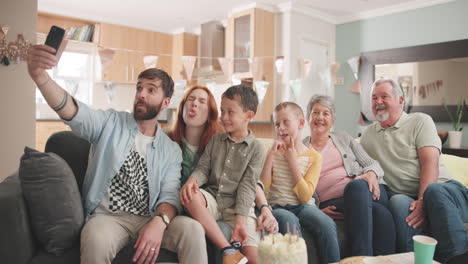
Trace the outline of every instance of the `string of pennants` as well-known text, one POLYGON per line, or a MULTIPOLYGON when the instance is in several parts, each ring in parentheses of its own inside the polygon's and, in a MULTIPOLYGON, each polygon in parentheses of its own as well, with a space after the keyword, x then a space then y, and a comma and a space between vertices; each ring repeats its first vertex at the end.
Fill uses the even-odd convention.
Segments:
MULTIPOLYGON (((240 84, 241 80, 235 78, 233 72, 234 62, 238 60, 248 61, 250 73, 254 76, 262 76, 264 64, 266 60, 274 60, 274 67, 277 75, 282 75, 284 70, 284 56, 271 56, 247 58, 207 57, 185 56, 181 56, 181 60, 186 76, 186 81, 191 81, 194 74, 197 60, 207 59, 212 60, 217 60, 223 73, 225 80, 233 85, 240 84)), ((308 79, 311 74, 314 62, 310 59, 298 59, 299 73, 299 78, 293 79, 289 81, 288 85, 295 97, 299 97, 302 87, 302 80, 308 79)), ((336 75, 341 66, 340 63, 335 62, 327 66, 315 70, 315 72, 322 81, 328 85, 333 85, 336 79, 336 75)), ((354 93, 360 93, 361 89, 360 83, 358 79, 358 72, 360 57, 359 56, 348 59, 347 62, 356 80, 354 84, 348 91, 354 93)), ((99 55, 103 71, 107 71, 112 62, 113 57, 115 54, 115 49, 99 49, 99 55)), ((157 66, 158 60, 161 56, 173 56, 168 54, 151 54, 143 53, 143 61, 145 68, 152 68, 157 66)), ((262 80, 258 80, 253 83, 254 87, 257 91, 260 102, 263 101, 269 86, 269 82, 262 80)))

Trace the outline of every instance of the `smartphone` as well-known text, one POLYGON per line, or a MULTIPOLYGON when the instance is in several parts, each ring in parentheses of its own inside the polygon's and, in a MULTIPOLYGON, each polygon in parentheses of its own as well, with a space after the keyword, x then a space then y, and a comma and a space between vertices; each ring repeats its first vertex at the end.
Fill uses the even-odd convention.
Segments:
POLYGON ((61 28, 56 26, 52 26, 47 36, 45 43, 45 45, 47 45, 54 48, 56 51, 54 55, 56 55, 57 51, 58 51, 63 38, 65 33, 65 30, 61 28))

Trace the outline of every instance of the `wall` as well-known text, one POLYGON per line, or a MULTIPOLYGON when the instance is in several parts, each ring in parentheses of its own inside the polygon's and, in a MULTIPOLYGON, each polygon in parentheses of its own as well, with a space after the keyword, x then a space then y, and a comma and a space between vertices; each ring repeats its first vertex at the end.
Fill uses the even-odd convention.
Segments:
MULTIPOLYGON (((0 133, 0 181, 16 170, 19 164, 19 160, 23 152, 24 146, 34 146, 35 140, 35 112, 34 93, 35 89, 33 83, 28 74, 25 61, 20 63, 8 66, 0 65, 0 84, 1 88, 0 105, 0 119, 2 126, 0 133)), ((35 36, 37 5, 37 0, 2 0, 0 11, 0 23, 10 25, 10 30, 7 36, 7 42, 15 41, 17 34, 23 34, 26 40, 35 40, 35 36)))
MULTIPOLYGON (((337 75, 345 79, 344 86, 337 86, 335 90, 336 97, 337 113, 335 125, 336 129, 346 131, 355 137, 359 129, 357 122, 359 114, 359 96, 348 92, 347 89, 353 85, 355 80, 348 65, 346 64, 346 60, 363 52, 380 50, 450 41, 468 38, 468 17, 465 13, 468 9, 468 0, 459 0, 453 2, 375 18, 337 25, 336 32, 336 59, 343 65, 337 75)), ((437 123, 437 128, 441 131, 450 130, 451 123, 437 123)), ((465 128, 463 139, 463 146, 468 148, 468 128, 465 128)))
MULTIPOLYGON (((327 88, 312 78, 302 81, 302 90, 297 98, 293 94, 288 84, 290 80, 300 78, 299 63, 299 59, 314 59, 321 58, 325 60, 323 67, 335 60, 335 25, 313 17, 301 12, 291 9, 276 15, 276 45, 276 56, 284 56, 284 67, 283 74, 276 77, 281 79, 277 83, 275 90, 275 100, 274 105, 286 100, 293 100, 301 106, 305 110, 308 101, 313 94, 320 93, 334 96, 334 86, 327 88), (328 50, 328 54, 319 54, 324 50, 328 50)), ((318 76, 317 71, 317 61, 313 61, 310 75, 314 74, 318 76)), ((307 125, 303 130, 303 136, 310 134, 309 128, 307 125)))

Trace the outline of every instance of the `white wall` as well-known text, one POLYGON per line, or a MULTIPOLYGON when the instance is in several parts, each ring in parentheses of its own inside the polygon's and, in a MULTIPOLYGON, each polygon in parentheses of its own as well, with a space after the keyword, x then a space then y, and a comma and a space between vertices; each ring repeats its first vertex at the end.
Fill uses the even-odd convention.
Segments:
MULTIPOLYGON (((20 158, 23 152, 24 146, 29 146, 34 147, 35 143, 35 103, 34 99, 35 87, 27 72, 26 62, 22 62, 8 66, 0 65, 0 121, 2 125, 0 131, 0 182, 18 168, 20 158)), ((2 0, 0 7, 0 23, 10 25, 10 29, 7 36, 7 42, 15 41, 17 34, 23 34, 26 40, 35 41, 36 24, 37 14, 37 0, 2 0)))
MULTIPOLYGON (((276 16, 277 20, 276 25, 276 44, 275 42, 277 56, 284 56, 284 70, 281 80, 277 82, 275 90, 275 105, 286 100, 294 100, 305 110, 307 102, 313 94, 317 92, 316 87, 312 87, 314 82, 310 80, 303 82, 304 86, 300 96, 300 102, 295 99, 288 84, 290 80, 300 78, 299 59, 309 59, 308 55, 315 57, 324 49, 328 49, 327 59, 327 63, 335 62, 335 42, 336 28, 334 24, 325 21, 306 14, 303 12, 296 11, 297 9, 292 8, 288 10, 284 10, 276 16)), ((334 86, 332 85, 327 91, 317 90, 321 92, 334 97, 334 86)), ((305 127, 303 133, 305 135, 309 133, 309 128, 305 127)))

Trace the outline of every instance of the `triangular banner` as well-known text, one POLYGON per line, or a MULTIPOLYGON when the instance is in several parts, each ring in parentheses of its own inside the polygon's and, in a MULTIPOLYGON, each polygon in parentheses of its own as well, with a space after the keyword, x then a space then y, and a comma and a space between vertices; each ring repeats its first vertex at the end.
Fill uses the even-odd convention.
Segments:
POLYGON ((250 66, 250 71, 253 77, 256 78, 261 78, 262 72, 262 67, 261 61, 262 63, 262 58, 254 57, 255 58, 250 58, 248 59, 250 66))
POLYGON ((224 76, 226 80, 230 80, 230 71, 232 63, 232 60, 229 58, 221 57, 217 59, 220 65, 223 72, 224 76))
POLYGON ((312 65, 312 60, 310 59, 301 59, 300 62, 300 67, 301 77, 302 79, 306 79, 309 75, 312 65))
POLYGON ((158 60, 159 57, 155 55, 147 55, 143 57, 143 64, 144 62, 145 69, 151 68, 155 68, 157 64, 158 60))
POLYGON ((115 53, 115 51, 110 49, 99 49, 98 53, 99 53, 100 60, 101 62, 102 72, 106 72, 108 71, 113 59, 113 57, 115 53))
POLYGON ((263 101, 267 92, 269 84, 269 82, 265 81, 255 81, 254 84, 255 89, 257 92, 258 97, 259 101, 259 103, 260 105, 263 101))
POLYGON ((331 68, 329 67, 323 67, 322 69, 318 70, 318 74, 321 81, 325 88, 328 90, 332 88, 332 79, 331 68))
POLYGON ((351 69, 353 73, 356 80, 358 79, 358 73, 360 60, 360 56, 356 56, 347 60, 347 62, 351 69))
POLYGON ((284 56, 280 56, 276 58, 275 63, 275 67, 276 71, 278 74, 282 74, 284 70, 284 56))
POLYGON ((5 24, 0 24, 0 40, 3 40, 7 34, 9 30, 10 26, 5 24))
POLYGON ((358 79, 350 89, 348 89, 348 91, 353 93, 360 94, 361 92, 361 85, 359 80, 358 79))
POLYGON ((341 66, 341 64, 337 62, 334 62, 330 64, 330 69, 331 75, 333 82, 336 80, 336 76, 341 66))
POLYGON ((189 81, 191 80, 195 64, 197 58, 194 56, 182 56, 182 61, 186 75, 187 75, 187 80, 189 81))
POLYGON ((297 98, 298 98, 302 89, 302 81, 300 79, 296 79, 294 80, 290 80, 289 82, 289 86, 293 92, 294 96, 297 98))

